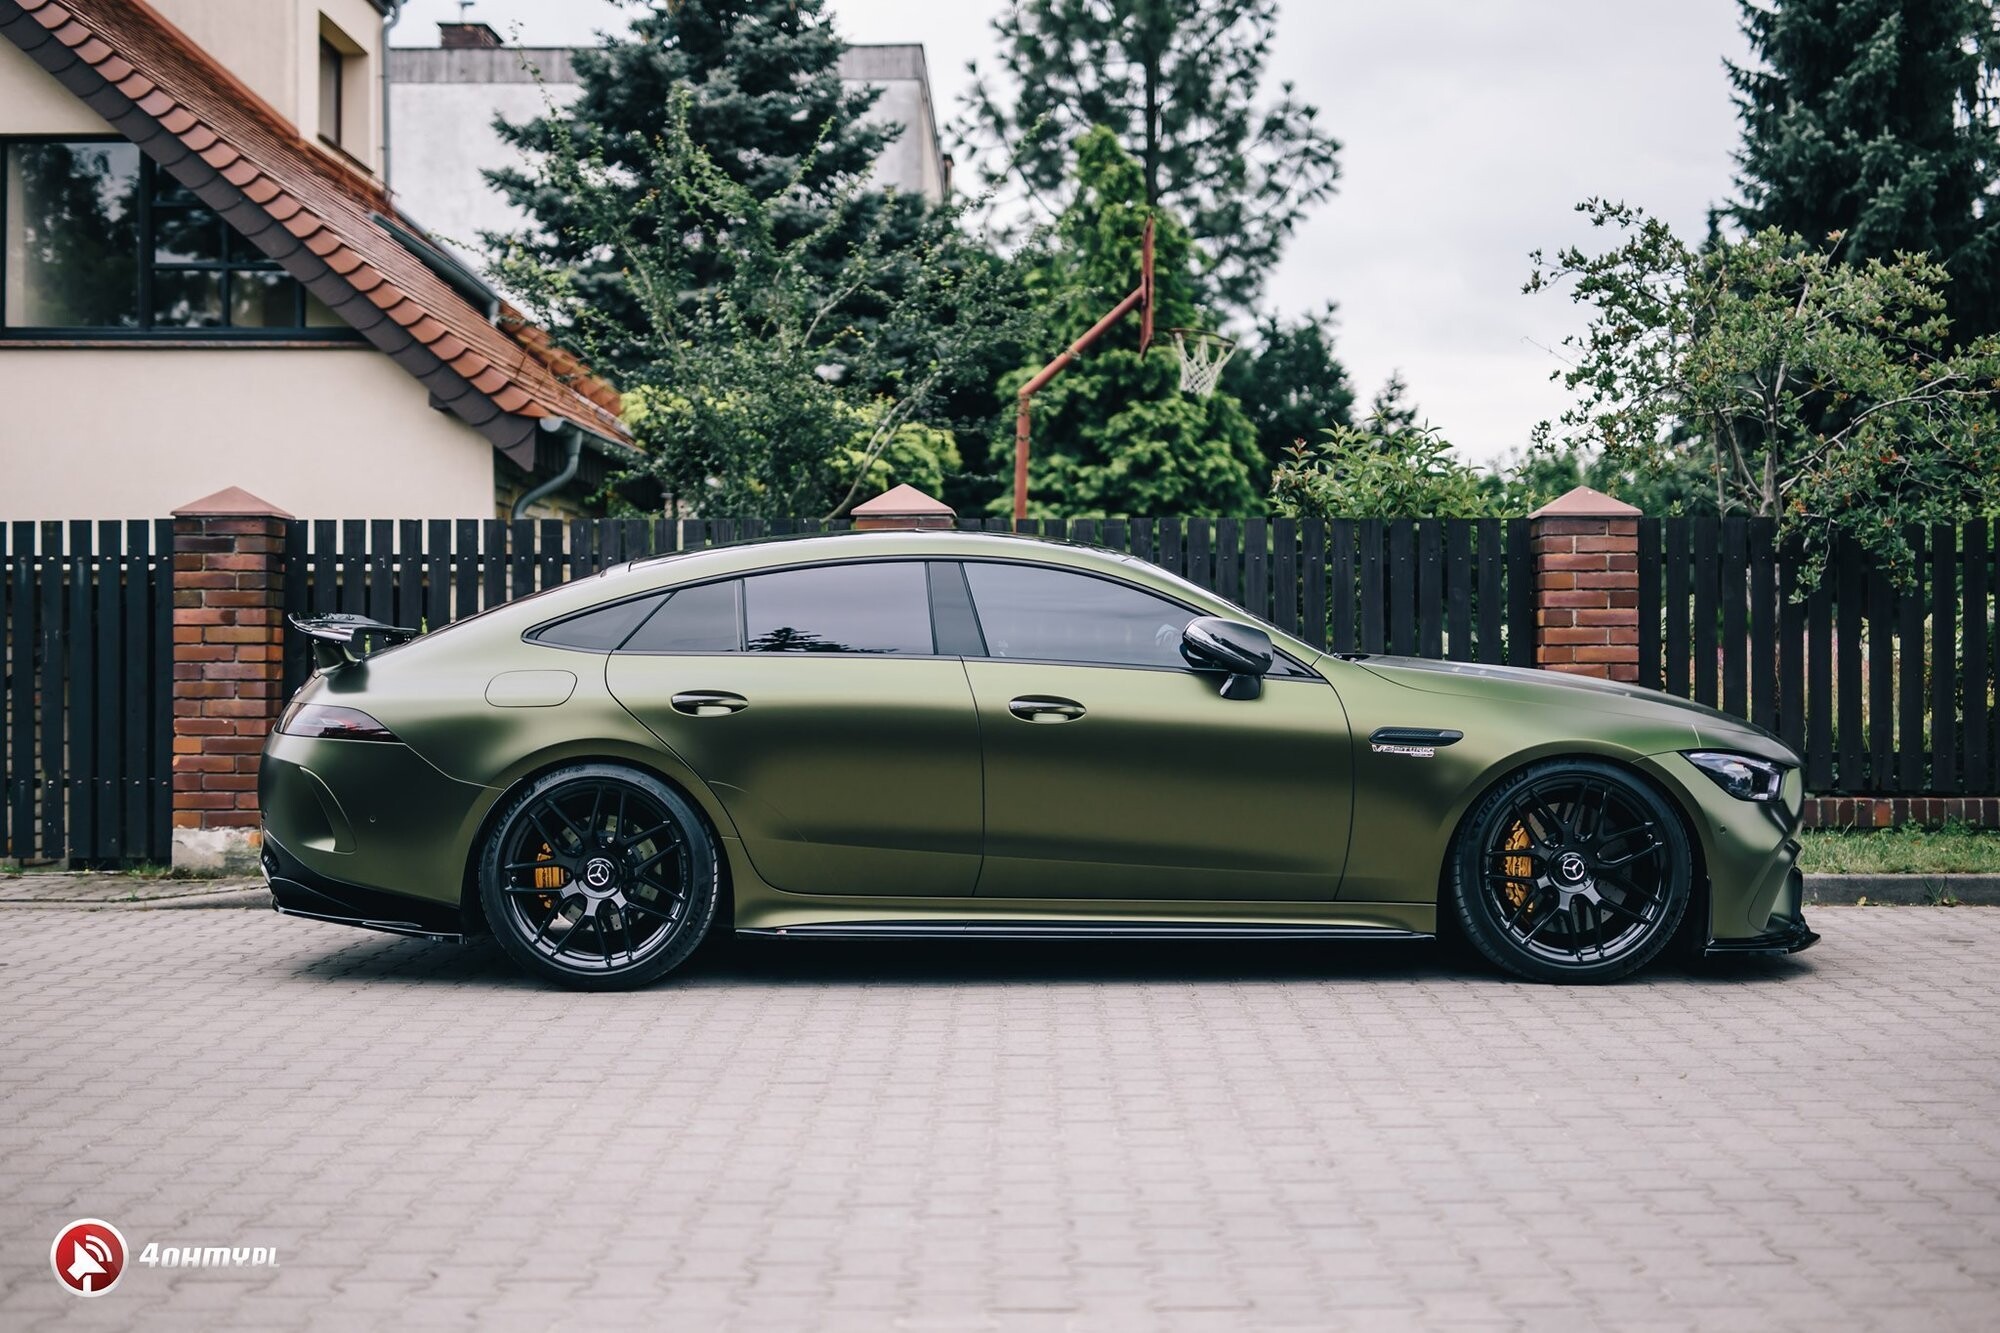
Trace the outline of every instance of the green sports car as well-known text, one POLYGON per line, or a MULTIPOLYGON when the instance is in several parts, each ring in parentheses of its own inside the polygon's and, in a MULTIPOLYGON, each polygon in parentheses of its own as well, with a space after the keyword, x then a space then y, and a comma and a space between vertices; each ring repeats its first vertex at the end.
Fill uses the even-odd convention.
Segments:
POLYGON ((263 863, 278 911, 438 939, 488 931, 526 969, 574 988, 634 988, 673 970, 717 924, 758 936, 1411 939, 1454 928, 1503 970, 1541 982, 1605 982, 1639 969, 1678 939, 1692 952, 1783 953, 1809 946, 1794 837, 1803 798, 1798 756, 1775 737, 1727 715, 1649 690, 1531 670, 1321 652, 1174 575, 1123 554, 999 534, 901 530, 785 540, 637 560, 419 636, 352 616, 302 621, 320 667, 291 702, 262 757, 263 863))

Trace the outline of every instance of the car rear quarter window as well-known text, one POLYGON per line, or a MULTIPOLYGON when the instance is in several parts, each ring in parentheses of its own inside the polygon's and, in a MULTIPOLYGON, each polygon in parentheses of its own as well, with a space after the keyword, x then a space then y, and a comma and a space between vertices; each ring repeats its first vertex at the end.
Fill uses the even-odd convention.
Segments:
POLYGON ((745 645, 751 652, 803 652, 932 655, 936 650, 932 631, 926 570, 920 561, 817 565, 744 578, 745 645))
POLYGON ((557 646, 597 652, 614 652, 658 606, 662 598, 656 595, 615 603, 582 613, 536 631, 531 637, 536 641, 557 646))
POLYGON ((1165 599, 1109 580, 1041 565, 970 561, 964 566, 989 657, 1104 665, 1187 669, 1180 651, 1182 631, 1195 613, 1165 599))
POLYGON ((740 581, 732 580, 675 590, 624 645, 623 651, 698 654, 733 653, 742 649, 739 603, 740 581))

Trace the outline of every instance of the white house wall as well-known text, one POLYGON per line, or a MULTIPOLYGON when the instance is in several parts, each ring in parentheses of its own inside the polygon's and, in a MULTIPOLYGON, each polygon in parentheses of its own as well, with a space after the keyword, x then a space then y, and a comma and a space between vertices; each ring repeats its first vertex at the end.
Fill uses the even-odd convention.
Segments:
POLYGON ((494 514, 494 451, 485 439, 456 419, 429 407, 425 388, 373 348, 170 348, 0 348, 0 520, 164 517, 180 504, 237 485, 300 517, 485 518, 494 514))
POLYGON ((0 135, 72 135, 98 137, 116 134, 111 127, 10 41, 0 37, 0 135))

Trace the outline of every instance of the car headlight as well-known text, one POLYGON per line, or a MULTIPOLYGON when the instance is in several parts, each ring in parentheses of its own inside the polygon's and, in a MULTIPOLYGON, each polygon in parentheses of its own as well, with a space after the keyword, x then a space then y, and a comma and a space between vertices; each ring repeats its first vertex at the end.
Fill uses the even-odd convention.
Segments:
POLYGON ((1756 802, 1770 802, 1779 799, 1787 767, 1771 761, 1733 753, 1696 751, 1684 752, 1684 756, 1726 792, 1737 799, 1756 802))

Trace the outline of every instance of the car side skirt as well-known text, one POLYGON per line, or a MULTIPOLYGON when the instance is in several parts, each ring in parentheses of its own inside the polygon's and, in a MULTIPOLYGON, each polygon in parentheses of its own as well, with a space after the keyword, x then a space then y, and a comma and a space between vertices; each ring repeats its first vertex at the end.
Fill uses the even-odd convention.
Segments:
POLYGON ((1051 920, 939 920, 824 923, 736 930, 738 936, 757 938, 822 939, 961 938, 1047 940, 1390 940, 1417 941, 1435 938, 1431 933, 1383 927, 1292 923, 1151 922, 1051 920))

